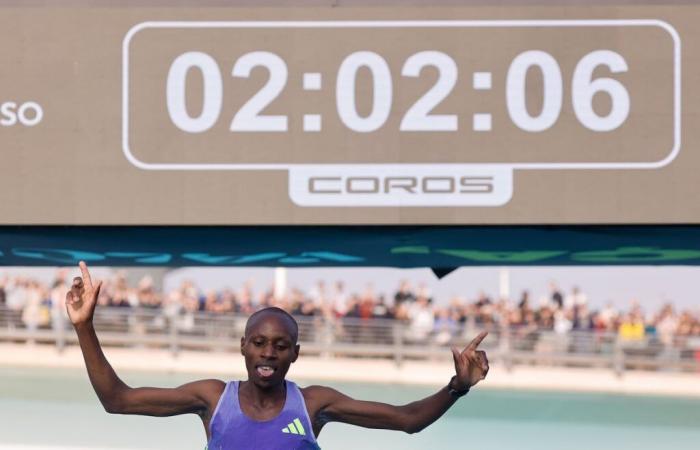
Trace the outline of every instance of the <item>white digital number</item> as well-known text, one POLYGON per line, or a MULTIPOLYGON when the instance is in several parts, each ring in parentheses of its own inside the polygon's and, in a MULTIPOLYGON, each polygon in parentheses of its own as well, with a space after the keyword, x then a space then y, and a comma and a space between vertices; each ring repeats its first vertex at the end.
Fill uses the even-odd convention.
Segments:
POLYGON ((537 50, 522 52, 512 62, 507 73, 506 92, 506 102, 509 115, 514 124, 525 131, 534 132, 540 132, 549 129, 558 119, 562 106, 562 78, 561 71, 557 62, 550 54, 537 50), (543 75, 543 91, 544 95, 542 109, 539 115, 531 116, 527 110, 526 99, 526 79, 528 70, 533 67, 538 67, 543 75))
POLYGON ((288 118, 284 115, 264 115, 260 114, 283 90, 287 82, 288 70, 285 62, 276 54, 263 51, 256 51, 241 56, 234 65, 232 72, 232 76, 245 78, 249 77, 254 67, 266 67, 270 75, 267 83, 252 97, 247 101, 235 115, 230 125, 230 131, 251 132, 262 132, 266 131, 277 132, 284 132, 288 130, 288 118))
POLYGON ((405 114, 400 125, 400 131, 456 131, 458 127, 457 115, 447 114, 440 115, 436 114, 430 115, 431 111, 448 96, 456 84, 458 71, 456 63, 451 57, 444 53, 436 51, 424 51, 415 54, 407 59, 402 69, 402 76, 418 77, 425 66, 432 66, 438 69, 438 80, 405 114))
POLYGON ((166 88, 167 107, 171 121, 184 132, 199 133, 209 130, 216 122, 220 114, 222 105, 222 84, 221 73, 215 60, 210 56, 201 52, 187 52, 177 57, 173 62, 168 72, 166 88), (195 68, 199 69, 203 77, 203 96, 202 109, 199 116, 193 117, 188 113, 186 105, 186 81, 189 70, 195 68))
MULTIPOLYGON (((519 54, 511 63, 506 76, 506 106, 513 124, 524 131, 541 132, 551 128, 560 117, 563 101, 563 81, 560 66, 551 54, 539 50, 530 50, 519 54), (541 72, 543 99, 541 111, 533 115, 527 109, 527 80, 530 69, 537 69, 541 72)), ((339 118, 348 129, 362 133, 374 132, 386 124, 392 109, 393 89, 391 73, 386 60, 378 54, 370 51, 358 51, 347 56, 339 67, 336 84, 336 105, 339 118), (370 113, 362 117, 358 111, 356 86, 358 74, 362 69, 369 70, 373 86, 370 113)), ((212 128, 220 117, 223 100, 223 87, 221 71, 216 61, 206 53, 193 51, 181 54, 172 62, 167 75, 166 91, 167 109, 171 120, 180 130, 191 133, 202 133, 212 128), (187 79, 192 68, 202 73, 202 103, 200 113, 193 115, 187 109, 187 79)), ((605 132, 617 129, 627 120, 630 112, 630 94, 619 80, 608 77, 593 78, 595 71, 602 66, 614 74, 628 71, 628 64, 621 55, 611 50, 596 50, 585 55, 577 64, 572 79, 572 106, 578 121, 587 129, 597 132, 605 132), (602 115, 593 110, 593 100, 597 94, 607 95, 611 101, 610 111, 602 115)), ((430 50, 413 54, 404 63, 401 74, 405 77, 419 77, 425 67, 435 67, 439 73, 435 84, 406 111, 400 123, 400 131, 458 131, 458 118, 456 114, 431 114, 449 96, 458 81, 458 68, 453 58, 442 52, 430 50)), ((249 78, 256 67, 266 68, 269 74, 268 82, 244 104, 233 117, 229 129, 235 132, 288 132, 288 115, 262 115, 263 111, 282 93, 288 81, 288 69, 284 60, 273 52, 255 51, 243 55, 234 64, 231 73, 232 77, 249 78)), ((34 106, 36 118, 25 120, 32 125, 41 121, 43 111, 34 103, 25 105, 25 110, 34 106)), ((3 104, 2 114, 7 115, 7 109, 17 105, 3 104)), ((3 118, 2 126, 10 119, 3 118)))
POLYGON ((572 82, 572 99, 574 112, 581 124, 594 131, 603 132, 614 130, 624 123, 630 112, 630 100, 628 91, 618 80, 603 77, 592 80, 594 70, 601 65, 605 66, 613 73, 627 72, 628 68, 626 61, 621 55, 609 50, 597 50, 588 54, 581 59, 575 69, 572 82), (611 108, 609 113, 604 116, 598 115, 593 108, 593 97, 600 92, 609 94, 611 101, 611 108))
POLYGON ((345 58, 338 71, 336 86, 336 104, 339 117, 344 124, 353 131, 367 133, 379 129, 387 120, 391 111, 392 99, 392 81, 390 71, 387 63, 380 55, 367 51, 358 51, 345 58), (364 67, 368 68, 372 74, 373 84, 373 95, 371 111, 369 115, 365 117, 359 115, 356 105, 356 80, 359 69, 364 67))

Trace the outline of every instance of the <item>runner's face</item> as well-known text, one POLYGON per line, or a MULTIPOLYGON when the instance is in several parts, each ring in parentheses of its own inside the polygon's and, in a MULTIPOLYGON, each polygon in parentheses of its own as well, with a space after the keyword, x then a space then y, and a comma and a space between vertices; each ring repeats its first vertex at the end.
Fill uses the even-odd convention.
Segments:
POLYGON ((282 383, 290 366, 298 358, 299 346, 292 341, 291 325, 282 317, 277 314, 269 314, 260 318, 250 327, 248 336, 244 336, 241 341, 241 351, 245 359, 249 380, 258 386, 264 388, 274 386, 282 383))

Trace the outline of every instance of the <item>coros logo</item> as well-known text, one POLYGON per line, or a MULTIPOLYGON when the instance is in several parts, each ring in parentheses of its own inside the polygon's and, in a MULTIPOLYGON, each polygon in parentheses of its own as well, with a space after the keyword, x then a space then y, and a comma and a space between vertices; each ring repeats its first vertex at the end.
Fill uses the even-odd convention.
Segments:
POLYGON ((381 194, 403 193, 414 194, 443 194, 492 193, 494 188, 492 176, 474 177, 465 176, 459 177, 432 176, 418 177, 395 176, 381 177, 377 176, 369 177, 318 177, 309 177, 308 194, 381 194))
POLYGON ((291 199, 298 205, 309 206, 447 206, 452 205, 475 206, 492 206, 504 204, 512 197, 512 172, 508 167, 485 165, 313 165, 292 167, 289 171, 289 191, 291 199))

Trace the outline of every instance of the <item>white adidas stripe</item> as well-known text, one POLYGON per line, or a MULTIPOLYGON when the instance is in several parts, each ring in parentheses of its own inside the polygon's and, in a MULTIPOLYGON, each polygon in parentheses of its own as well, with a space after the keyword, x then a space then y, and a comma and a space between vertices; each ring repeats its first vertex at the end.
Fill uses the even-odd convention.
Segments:
POLYGON ((295 418, 293 422, 289 423, 287 427, 283 428, 282 431, 284 433, 289 433, 299 435, 306 435, 306 434, 305 430, 299 418, 295 418))

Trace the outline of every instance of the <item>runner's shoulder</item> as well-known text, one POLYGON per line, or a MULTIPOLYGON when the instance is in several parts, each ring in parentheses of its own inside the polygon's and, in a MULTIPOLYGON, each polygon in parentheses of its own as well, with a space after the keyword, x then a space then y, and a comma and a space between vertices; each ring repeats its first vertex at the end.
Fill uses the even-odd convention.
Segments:
POLYGON ((340 392, 330 387, 321 385, 311 385, 300 389, 307 404, 311 403, 322 407, 333 401, 335 399, 342 395, 340 392))
POLYGON ((186 387, 196 393, 196 395, 206 400, 207 402, 216 404, 223 393, 226 383, 223 381, 216 379, 205 379, 201 380, 198 380, 182 386, 186 387))

